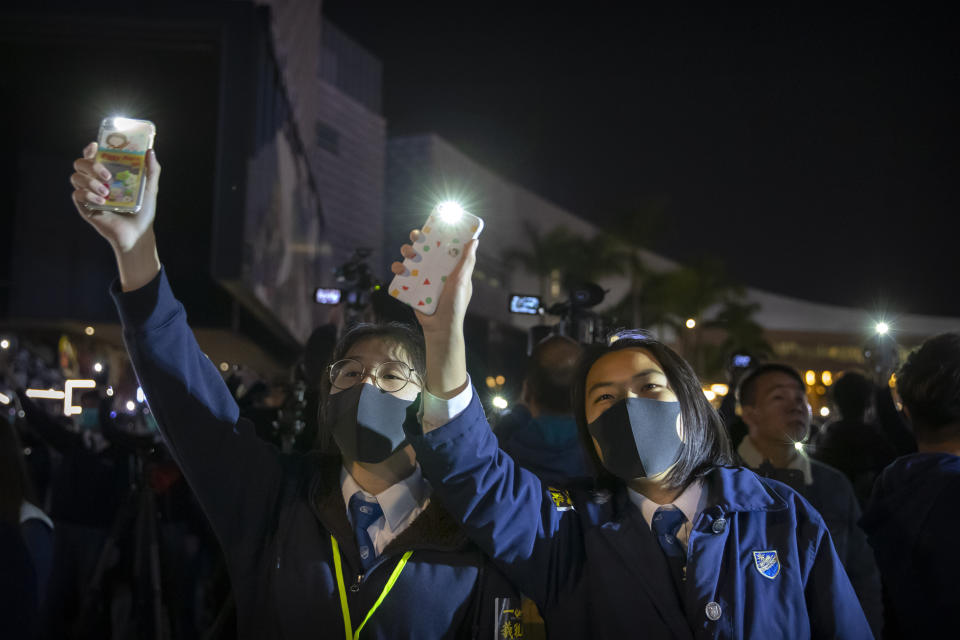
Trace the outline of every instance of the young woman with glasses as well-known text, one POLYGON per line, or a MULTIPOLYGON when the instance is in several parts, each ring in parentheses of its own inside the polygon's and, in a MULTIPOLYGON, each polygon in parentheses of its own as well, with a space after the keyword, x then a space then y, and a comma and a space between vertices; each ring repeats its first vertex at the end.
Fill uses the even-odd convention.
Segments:
MULTIPOLYGON (((111 289, 121 317, 127 349, 159 428, 218 536, 228 563, 237 610, 239 638, 381 638, 496 638, 522 631, 514 614, 519 608, 519 596, 432 496, 431 487, 424 479, 401 426, 409 414, 416 421, 415 400, 421 391, 426 364, 422 337, 405 325, 360 326, 340 339, 322 384, 321 427, 324 443, 318 452, 286 455, 256 437, 252 423, 240 417, 238 407, 213 363, 201 352, 159 261, 153 230, 160 167, 152 150, 147 157, 148 185, 142 210, 134 216, 89 210, 84 203, 102 203, 106 168, 95 162, 96 144, 90 144, 75 164, 73 201, 82 217, 107 239, 115 252, 120 276, 111 289)), ((438 409, 426 402, 421 410, 429 416, 438 409)))
MULTIPOLYGON (((722 422, 706 400, 693 368, 668 347, 639 332, 622 335, 609 344, 588 347, 581 359, 572 398, 582 444, 600 472, 594 492, 547 486, 499 449, 464 367, 463 321, 472 292, 470 282, 477 242, 468 243, 460 267, 448 277, 434 316, 417 315, 426 336, 427 361, 424 399, 447 399, 451 419, 439 421, 424 414, 421 427, 408 423, 406 431, 425 473, 445 506, 458 518, 467 533, 539 608, 550 638, 869 638, 873 636, 821 518, 801 496, 786 486, 734 466, 722 422)), ((410 244, 400 250, 407 259, 417 255, 410 244)), ((401 274, 404 265, 396 262, 392 270, 401 274)))

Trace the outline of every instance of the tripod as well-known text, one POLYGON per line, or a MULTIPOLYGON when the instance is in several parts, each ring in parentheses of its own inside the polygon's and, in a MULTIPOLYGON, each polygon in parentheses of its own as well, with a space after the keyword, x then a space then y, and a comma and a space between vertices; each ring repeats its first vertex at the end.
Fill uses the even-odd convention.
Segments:
MULTIPOLYGON (((96 563, 93 575, 88 585, 72 635, 75 639, 85 637, 94 619, 97 604, 102 601, 104 578, 109 568, 120 555, 120 541, 133 532, 133 605, 130 620, 137 625, 149 620, 148 635, 139 635, 154 640, 167 640, 171 637, 169 626, 166 622, 163 607, 159 527, 155 495, 147 479, 145 459, 148 450, 138 449, 131 456, 134 473, 134 479, 128 496, 118 512, 96 563)), ((125 638, 130 635, 130 629, 126 627, 120 637, 125 638)))

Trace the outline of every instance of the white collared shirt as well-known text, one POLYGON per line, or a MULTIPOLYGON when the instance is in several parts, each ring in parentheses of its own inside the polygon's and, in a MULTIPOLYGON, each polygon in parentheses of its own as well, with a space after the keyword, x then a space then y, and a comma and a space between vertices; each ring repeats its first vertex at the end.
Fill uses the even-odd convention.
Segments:
MULTIPOLYGON (((761 466, 766 459, 756 446, 752 441, 749 435, 743 438, 743 439, 738 447, 737 452, 748 468, 755 469, 761 466)), ((801 450, 796 452, 785 468, 802 471, 805 485, 813 485, 813 479, 811 463, 805 452, 801 450)))
POLYGON ((701 480, 696 480, 687 487, 672 503, 661 505, 651 500, 642 494, 628 487, 628 494, 632 503, 639 508, 647 525, 652 528, 652 522, 655 512, 662 507, 680 510, 687 519, 677 532, 676 537, 684 547, 687 547, 692 528, 699 514, 703 510, 705 494, 701 480))
MULTIPOLYGON (((428 505, 432 489, 429 483, 423 476, 418 463, 413 473, 406 478, 392 485, 380 493, 375 495, 364 491, 345 468, 341 468, 341 485, 344 502, 348 506, 351 497, 360 491, 365 501, 378 503, 385 514, 367 528, 374 545, 376 555, 380 555, 389 543, 399 536, 428 505)), ((351 515, 347 507, 347 520, 353 525, 351 515)))

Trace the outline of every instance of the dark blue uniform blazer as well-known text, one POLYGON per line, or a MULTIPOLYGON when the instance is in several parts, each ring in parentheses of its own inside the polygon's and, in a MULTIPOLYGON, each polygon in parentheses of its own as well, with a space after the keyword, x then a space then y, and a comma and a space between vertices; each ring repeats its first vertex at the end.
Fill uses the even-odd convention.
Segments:
POLYGON ((694 525, 689 542, 690 555, 683 606, 675 591, 664 556, 638 509, 630 502, 625 487, 611 494, 568 494, 547 487, 498 449, 475 392, 471 405, 451 422, 425 435, 408 422, 407 429, 423 469, 445 506, 461 521, 467 533, 542 610, 550 638, 872 638, 872 634, 820 516, 802 497, 782 483, 765 480, 743 468, 716 468, 706 476, 707 503, 694 525), (762 575, 753 552, 776 552, 779 562, 762 575))
POLYGON ((347 517, 339 480, 340 458, 315 455, 285 455, 256 436, 253 423, 239 417, 238 407, 214 365, 200 349, 162 270, 155 280, 134 292, 120 293, 115 283, 112 291, 122 318, 126 345, 147 398, 171 452, 197 496, 223 547, 235 596, 240 639, 344 639, 344 626, 331 551, 331 533, 337 540, 342 556, 350 610, 354 631, 375 602, 404 551, 414 551, 395 586, 361 632, 363 639, 438 638, 493 638, 498 631, 498 608, 516 608, 520 596, 473 543, 468 542, 451 516, 434 500, 386 549, 373 568, 361 576, 359 552, 347 517))

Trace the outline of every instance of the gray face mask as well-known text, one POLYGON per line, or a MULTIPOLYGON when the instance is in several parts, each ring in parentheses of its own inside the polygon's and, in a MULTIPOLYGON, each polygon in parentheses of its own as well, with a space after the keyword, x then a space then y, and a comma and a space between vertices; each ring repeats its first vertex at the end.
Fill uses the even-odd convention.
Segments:
POLYGON ((349 389, 329 396, 328 403, 328 412, 331 433, 345 460, 372 463, 382 462, 407 443, 403 427, 407 409, 414 401, 400 399, 369 384, 361 383, 349 389))
POLYGON ((603 466, 614 475, 626 481, 636 478, 656 475, 666 470, 675 463, 684 444, 677 434, 677 419, 681 412, 679 402, 663 402, 647 398, 626 398, 611 406, 593 422, 587 425, 589 433, 598 443, 603 459, 603 466))

